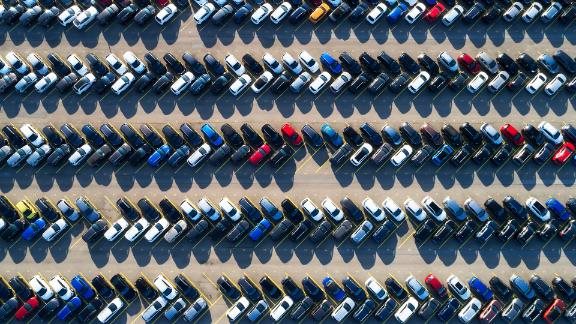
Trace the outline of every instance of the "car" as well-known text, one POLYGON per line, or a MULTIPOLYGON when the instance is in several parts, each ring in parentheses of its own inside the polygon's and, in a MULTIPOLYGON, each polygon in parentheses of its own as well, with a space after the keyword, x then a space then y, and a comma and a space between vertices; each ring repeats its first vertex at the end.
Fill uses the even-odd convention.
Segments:
POLYGON ((403 15, 407 12, 409 7, 406 4, 399 2, 398 5, 391 9, 386 17, 387 22, 391 25, 394 25, 398 23, 403 15))
POLYGON ((158 298, 154 300, 151 304, 149 304, 141 315, 142 319, 146 322, 150 322, 151 321, 158 316, 159 313, 167 306, 168 302, 163 296, 159 296, 158 298))
POLYGON ((493 293, 478 277, 474 276, 472 276, 472 277, 468 282, 470 289, 475 295, 479 297, 481 301, 485 302, 489 302, 492 298, 493 297, 493 293))
POLYGON ((429 296, 429 293, 425 288, 414 276, 410 275, 405 281, 407 287, 417 299, 421 301, 425 301, 429 296))
POLYGON ((234 322, 238 320, 246 311, 250 305, 250 302, 244 297, 242 297, 236 301, 232 306, 232 307, 227 310, 226 314, 228 318, 231 322, 234 322))
MULTIPOLYGON (((368 14, 365 19, 369 24, 373 25, 377 23, 384 15, 388 9, 388 7, 383 3, 378 3, 368 14)), ((339 7, 343 5, 341 3, 341 5, 339 7)))
POLYGON ((42 235, 43 239, 48 242, 52 241, 67 229, 68 225, 68 223, 63 219, 58 219, 58 220, 54 222, 46 229, 42 235))
POLYGON ((468 323, 472 321, 480 311, 482 306, 481 302, 477 299, 476 298, 472 298, 460 311, 458 314, 458 319, 463 323, 468 323))
POLYGON ((258 25, 262 23, 272 12, 274 9, 270 4, 266 3, 265 3, 259 7, 251 16, 251 20, 253 24, 258 25))
POLYGON ((540 3, 534 2, 536 3, 533 3, 526 9, 522 15, 522 20, 526 23, 532 23, 534 20, 540 13, 543 9, 543 7, 540 3))
POLYGON ((426 6, 423 3, 417 2, 415 6, 412 7, 404 18, 409 24, 413 24, 416 20, 422 16, 426 10, 426 6))
POLYGON ((543 73, 540 72, 529 81, 525 88, 525 89, 528 93, 533 94, 537 92, 547 81, 547 76, 543 73))
POLYGON ((515 274, 513 274, 510 278, 510 283, 515 292, 523 299, 528 301, 532 301, 535 297, 535 293, 531 286, 521 277, 515 274))
POLYGON ((413 297, 409 297, 404 304, 402 304, 394 314, 395 319, 400 323, 405 323, 409 321, 412 316, 416 311, 419 305, 418 301, 413 297))
POLYGON ((536 321, 542 314, 545 310, 546 308, 546 304, 541 299, 537 299, 529 305, 527 309, 523 312, 522 317, 525 321, 532 322, 536 321))
POLYGON ((550 211, 537 199, 533 197, 531 197, 526 200, 526 205, 527 209, 531 212, 531 214, 538 218, 540 221, 545 222, 549 220, 550 218, 550 211))
POLYGON ((488 80, 489 79, 488 75, 485 72, 481 71, 476 74, 472 80, 468 83, 467 88, 468 91, 473 94, 479 91, 482 87, 488 80))
POLYGON ((123 309, 125 304, 124 303, 119 297, 116 297, 109 303, 98 313, 97 318, 101 323, 106 323, 112 320, 119 311, 123 309))
POLYGON ((532 288, 536 293, 538 295, 545 301, 547 302, 551 302, 554 298, 554 292, 550 286, 539 276, 535 274, 533 274, 530 279, 529 283, 532 288))
POLYGON ((80 30, 83 29, 95 19, 98 14, 98 9, 94 6, 90 6, 90 7, 76 15, 73 21, 74 26, 80 30))
POLYGON ((173 4, 171 3, 159 10, 155 17, 156 22, 160 25, 163 25, 171 19, 178 11, 177 7, 173 4))
POLYGON ((463 301, 467 301, 470 299, 471 295, 470 291, 458 277, 454 275, 452 275, 447 278, 447 285, 449 289, 452 293, 453 294, 461 300, 463 301))
POLYGON ((321 20, 330 12, 331 8, 331 7, 327 4, 323 2, 318 6, 310 13, 309 18, 308 18, 311 23, 315 24, 317 23, 321 20))

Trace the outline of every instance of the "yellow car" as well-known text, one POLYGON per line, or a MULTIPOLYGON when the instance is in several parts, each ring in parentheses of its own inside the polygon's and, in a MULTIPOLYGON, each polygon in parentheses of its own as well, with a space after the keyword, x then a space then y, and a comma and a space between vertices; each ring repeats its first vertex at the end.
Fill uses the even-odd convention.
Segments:
POLYGON ((323 2, 320 6, 319 6, 310 14, 309 19, 314 24, 318 22, 324 18, 328 13, 331 9, 329 5, 323 2))
POLYGON ((31 202, 27 200, 23 200, 19 202, 15 206, 18 211, 25 219, 29 221, 33 221, 39 218, 39 213, 31 202))

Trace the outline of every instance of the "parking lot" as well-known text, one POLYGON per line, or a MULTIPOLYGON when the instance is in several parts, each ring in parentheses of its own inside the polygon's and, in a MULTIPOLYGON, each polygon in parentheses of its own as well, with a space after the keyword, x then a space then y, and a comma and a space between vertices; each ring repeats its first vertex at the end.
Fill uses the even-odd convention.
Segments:
MULTIPOLYGON (((192 242, 184 239, 173 245, 161 240, 155 243, 101 240, 89 246, 82 239, 88 223, 75 223, 54 243, 46 243, 41 238, 33 242, 0 243, 1 276, 8 278, 20 273, 27 279, 40 272, 48 279, 57 273, 69 278, 81 272, 90 278, 99 273, 109 277, 120 272, 133 281, 142 274, 152 278, 161 273, 171 278, 182 272, 194 283, 208 302, 209 309, 198 322, 224 323, 231 302, 221 295, 215 282, 223 273, 235 281, 245 274, 257 280, 266 273, 278 283, 287 274, 298 282, 307 275, 318 281, 328 275, 339 280, 350 275, 362 284, 370 275, 382 281, 391 275, 401 282, 411 274, 422 280, 431 272, 445 279, 452 273, 466 281, 475 274, 486 282, 494 275, 506 281, 513 272, 527 278, 535 272, 550 282, 556 274, 572 280, 576 263, 575 241, 563 242, 557 238, 545 243, 536 238, 524 247, 515 242, 503 244, 494 238, 484 245, 470 240, 461 245, 452 239, 439 246, 428 241, 420 245, 412 238, 419 225, 404 221, 390 238, 380 245, 370 241, 358 246, 346 240, 340 243, 329 238, 319 243, 264 240, 256 244, 246 238, 235 243, 207 238, 192 242)), ((195 202, 206 196, 217 203, 224 196, 235 202, 245 196, 256 202, 265 195, 277 203, 288 197, 297 204, 308 196, 318 205, 326 196, 336 200, 348 196, 358 204, 368 196, 381 203, 388 196, 401 204, 408 196, 419 202, 426 194, 441 202, 447 195, 463 203, 469 196, 482 202, 490 196, 500 202, 509 194, 523 202, 532 195, 543 202, 552 196, 563 202, 574 196, 576 174, 572 161, 560 167, 549 162, 542 166, 530 162, 520 167, 509 161, 501 166, 468 162, 459 168, 448 164, 417 167, 407 164, 397 169, 387 166, 375 167, 367 162, 357 169, 350 164, 332 166, 328 160, 334 150, 326 145, 316 148, 303 144, 282 167, 225 164, 214 166, 206 163, 198 168, 142 165, 113 167, 109 162, 101 166, 18 168, 0 167, 0 191, 13 201, 46 197, 55 202, 62 198, 89 197, 109 224, 121 217, 114 202, 124 196, 136 201, 144 196, 156 203, 166 196, 178 205, 185 197, 195 202)), ((142 93, 130 90, 121 96, 111 94, 60 95, 55 89, 46 94, 12 92, 0 97, 0 125, 29 123, 38 127, 68 123, 76 125, 109 123, 117 127, 125 123, 151 125, 158 130, 167 123, 176 128, 185 121, 197 129, 206 121, 218 129, 226 122, 236 129, 246 122, 258 129, 267 122, 277 130, 287 121, 300 130, 306 123, 318 130, 325 121, 340 131, 347 125, 357 128, 366 121, 379 129, 387 123, 396 128, 406 120, 418 129, 426 121, 439 130, 445 122, 457 126, 468 121, 478 129, 483 122, 498 127, 508 122, 519 128, 528 123, 536 125, 545 120, 559 127, 576 123, 576 97, 563 90, 551 98, 542 92, 532 96, 522 89, 515 94, 504 89, 495 95, 485 89, 476 94, 446 88, 434 95, 425 89, 415 96, 406 90, 397 95, 386 90, 376 97, 365 92, 355 96, 347 92, 336 96, 327 90, 315 97, 307 91, 297 95, 287 91, 278 96, 267 92, 257 96, 249 90, 241 96, 204 94, 200 96, 142 93)), ((35 52, 45 56, 51 51, 64 57, 73 52, 82 57, 91 52, 103 57, 110 53, 122 54, 129 49, 139 57, 150 51, 160 56, 169 52, 180 58, 186 50, 199 57, 209 52, 222 61, 228 52, 240 57, 248 52, 258 59, 268 52, 278 58, 286 51, 295 56, 305 49, 317 59, 325 50, 337 56, 345 50, 357 58, 363 51, 376 55, 383 51, 396 58, 404 51, 415 57, 424 51, 434 58, 444 50, 454 57, 464 52, 474 55, 482 50, 494 56, 504 51, 514 58, 523 51, 534 57, 560 49, 575 57, 576 51, 575 23, 568 25, 498 21, 488 26, 479 21, 471 26, 460 24, 447 28, 439 22, 431 24, 421 20, 410 26, 403 21, 394 27, 382 22, 375 26, 343 22, 335 24, 327 19, 315 26, 306 21, 299 26, 246 23, 238 27, 231 20, 221 28, 210 24, 195 26, 190 9, 184 9, 168 25, 92 25, 84 31, 56 26, 49 28, 0 25, 2 55, 11 50, 24 54, 35 52)), ((140 315, 150 302, 137 299, 116 320, 122 323, 141 323, 140 315)))

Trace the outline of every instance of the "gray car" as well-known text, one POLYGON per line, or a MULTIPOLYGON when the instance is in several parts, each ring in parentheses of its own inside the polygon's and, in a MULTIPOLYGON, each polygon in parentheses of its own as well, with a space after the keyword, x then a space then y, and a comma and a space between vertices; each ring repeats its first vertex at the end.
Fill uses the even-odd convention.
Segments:
POLYGON ((524 306, 524 302, 520 299, 518 298, 514 298, 511 303, 504 308, 501 315, 503 320, 510 323, 514 322, 518 316, 521 312, 524 306))

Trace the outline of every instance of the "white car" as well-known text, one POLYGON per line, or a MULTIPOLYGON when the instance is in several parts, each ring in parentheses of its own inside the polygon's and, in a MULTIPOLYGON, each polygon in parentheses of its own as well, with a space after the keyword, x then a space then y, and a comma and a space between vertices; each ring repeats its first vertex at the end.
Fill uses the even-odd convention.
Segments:
POLYGON ((180 207, 181 209, 183 214, 190 220, 194 222, 198 221, 201 217, 201 215, 198 211, 196 207, 187 199, 185 199, 181 202, 180 207))
POLYGON ((559 73, 547 84, 544 90, 544 91, 547 95, 551 96, 555 95, 558 90, 566 83, 567 79, 565 75, 561 73, 559 73))
POLYGON ((11 51, 7 53, 5 57, 8 62, 12 67, 17 72, 22 75, 26 74, 31 70, 25 62, 24 59, 20 57, 20 55, 12 51, 11 51))
POLYGON ((86 75, 89 71, 85 64, 83 62, 78 55, 74 54, 72 54, 67 57, 67 60, 71 67, 73 71, 82 76, 86 75))
POLYGON ((426 71, 422 71, 409 83, 408 88, 411 93, 416 94, 430 79, 430 74, 426 71))
POLYGON ((35 90, 39 93, 43 93, 54 85, 58 80, 57 76, 53 71, 38 81, 35 85, 35 90))
POLYGON ((392 165, 396 167, 400 166, 412 155, 413 151, 412 147, 410 145, 406 144, 400 148, 392 157, 390 160, 392 165))
POLYGON ((383 201, 382 205, 383 209, 398 222, 402 222, 405 218, 405 214, 400 207, 394 200, 389 197, 388 197, 383 201))
POLYGON ((384 220, 385 219, 385 215, 383 211, 374 200, 368 197, 362 201, 362 205, 365 211, 377 221, 380 222, 384 220))
POLYGON ((505 86, 508 81, 510 77, 509 73, 505 71, 499 71, 497 75, 492 79, 488 85, 488 89, 493 93, 497 93, 499 91, 505 86))
POLYGON ((38 166, 44 159, 48 157, 52 150, 52 148, 47 144, 45 144, 35 150, 32 155, 29 156, 26 161, 27 164, 34 167, 38 166))
POLYGON ((32 149, 30 145, 26 145, 17 150, 8 158, 7 162, 6 162, 8 166, 12 167, 16 167, 20 165, 26 158, 32 154, 32 149))
POLYGON ((36 53, 30 53, 26 58, 28 62, 32 68, 34 70, 39 74, 45 76, 49 74, 50 70, 47 65, 40 56, 36 53))
POLYGON ((239 220, 242 216, 242 215, 239 211, 232 203, 228 198, 224 197, 219 203, 220 208, 226 216, 228 216, 231 220, 235 222, 239 220))
POLYGON ((18 93, 24 93, 33 85, 38 81, 38 78, 36 74, 32 72, 30 72, 23 77, 18 81, 14 87, 18 93))
POLYGON ((443 222, 446 219, 447 215, 445 211, 440 206, 432 197, 428 196, 427 196, 422 199, 422 204, 427 214, 429 214, 433 217, 439 222, 443 222))
POLYGON ((365 282, 365 286, 367 291, 369 292, 371 296, 378 300, 383 301, 388 297, 388 295, 386 291, 382 285, 373 277, 369 277, 365 282))
POLYGON ((548 141, 552 142, 553 144, 558 145, 562 143, 564 139, 562 134, 558 129, 548 122, 544 121, 542 121, 538 126, 539 130, 541 131, 548 141))
POLYGON ((144 311, 141 316, 144 321, 146 322, 150 322, 167 306, 168 302, 163 296, 160 296, 154 300, 144 311))
POLYGON ((176 6, 174 4, 170 3, 165 7, 160 10, 155 17, 156 22, 160 25, 164 25, 167 22, 173 17, 174 17, 178 10, 176 6))
POLYGON ((450 275, 447 279, 447 285, 451 292, 462 301, 466 301, 470 299, 471 295, 470 291, 462 281, 455 275, 450 275))
POLYGON ((290 88, 291 91, 296 94, 300 93, 303 88, 311 81, 312 77, 308 72, 304 71, 291 83, 290 88))
POLYGON ((142 61, 132 52, 128 51, 123 54, 123 57, 129 67, 137 73, 140 74, 144 74, 142 73, 146 72, 146 67, 142 61))
POLYGON ((287 66, 290 71, 296 75, 298 75, 302 73, 303 69, 299 62, 290 54, 286 51, 282 57, 282 59, 283 63, 287 66))
POLYGON ((119 95, 126 91, 134 81, 135 77, 131 72, 127 72, 115 81, 111 87, 112 92, 117 95, 119 95))
POLYGON ((149 243, 152 243, 156 241, 158 237, 166 231, 170 225, 170 224, 167 219, 162 217, 162 218, 155 223, 146 233, 144 237, 149 243))
POLYGON ((243 296, 227 310, 226 314, 230 322, 235 322, 240 319, 240 318, 246 311, 250 305, 250 303, 246 297, 243 296))
POLYGON ((412 216, 413 218, 419 222, 421 222, 425 220, 427 216, 427 214, 417 202, 410 198, 409 198, 404 201, 404 207, 408 215, 412 216))
POLYGON ((140 218, 135 224, 131 226, 125 234, 124 236, 126 240, 130 241, 128 242, 133 242, 141 236, 144 232, 150 225, 150 223, 144 218, 140 218))
POLYGON ((524 5, 520 2, 515 2, 504 12, 503 17, 503 19, 507 22, 512 22, 524 9, 524 5))
POLYGON ((334 221, 339 222, 344 218, 344 214, 342 210, 336 206, 336 205, 330 198, 326 198, 322 201, 321 205, 326 213, 331 217, 334 221))
POLYGON ((472 94, 473 94, 479 91, 487 81, 488 81, 489 77, 484 71, 481 71, 469 82, 467 86, 467 90, 472 94))
POLYGON ((254 82, 251 86, 252 91, 257 94, 261 93, 267 86, 267 85, 271 83, 274 77, 271 72, 267 71, 264 71, 254 82))
POLYGON ((153 282, 154 286, 158 289, 159 293, 165 298, 169 300, 173 300, 178 296, 178 292, 172 284, 161 274, 155 278, 153 282))
POLYGON ((273 72, 276 74, 281 74, 283 70, 283 66, 274 58, 274 56, 267 52, 263 55, 263 61, 266 66, 273 72))
POLYGON ((322 211, 308 198, 306 198, 302 200, 300 204, 305 213, 311 218, 315 221, 319 222, 323 219, 324 215, 322 211))
POLYGON ((315 73, 319 70, 319 65, 315 59, 306 51, 302 51, 299 55, 299 59, 300 61, 310 72, 315 73))
POLYGON ((89 73, 79 79, 73 86, 73 90, 74 90, 76 94, 80 95, 87 91, 96 81, 96 77, 91 73, 89 73))
POLYGON ((58 295, 61 299, 65 301, 69 301, 73 296, 74 298, 74 293, 67 282, 59 275, 55 275, 49 282, 49 284, 52 289, 56 295, 58 295))
POLYGON ((200 199, 197 205, 204 215, 214 222, 219 220, 221 217, 220 213, 207 198, 203 198, 201 199, 200 199))
POLYGON ((456 4, 458 5, 456 5, 446 12, 442 18, 442 23, 447 27, 451 26, 464 12, 464 8, 460 5, 456 4))
POLYGON ((68 8, 60 13, 58 17, 58 20, 61 25, 65 27, 73 21, 76 17, 78 15, 82 12, 79 6, 75 5, 73 5, 68 8))
POLYGON ((543 222, 550 220, 550 211, 537 199, 533 197, 529 197, 526 201, 526 207, 528 208, 532 215, 536 216, 537 218, 543 222))
POLYGON ((276 322, 280 321, 288 312, 292 306, 293 306, 294 302, 291 297, 287 296, 284 296, 276 306, 270 310, 270 317, 276 322))
POLYGON ((68 158, 68 162, 73 166, 77 166, 83 163, 89 156, 92 152, 93 151, 92 147, 88 144, 84 144, 79 148, 68 158))
POLYGON ((172 243, 186 231, 187 227, 187 222, 183 219, 181 219, 169 229, 164 236, 165 241, 169 243, 172 243))
POLYGON ((458 319, 463 323, 468 323, 472 321, 480 311, 482 306, 481 301, 476 298, 472 298, 460 311, 458 314, 458 319))
POLYGON ((418 2, 408 13, 405 17, 405 19, 409 24, 413 24, 425 11, 426 10, 426 6, 422 3, 418 2))
POLYGON ((189 87, 195 78, 195 77, 192 72, 188 71, 187 71, 172 84, 171 88, 170 88, 173 94, 178 96, 179 95, 189 87))
POLYGON ((409 297, 407 301, 399 307, 399 309, 395 312, 394 316, 396 320, 400 323, 406 323, 412 317, 419 305, 417 300, 413 297, 409 297))
POLYGON ((196 12, 193 17, 197 25, 200 25, 209 19, 216 10, 216 8, 212 3, 206 2, 206 3, 201 5, 201 6, 196 12))
POLYGON ((54 292, 42 277, 38 275, 36 275, 32 277, 33 278, 29 281, 29 285, 37 296, 38 296, 45 302, 49 300, 54 296, 54 292))
POLYGON ((5 75, 11 72, 12 72, 12 68, 11 68, 10 64, 8 64, 5 60, 0 57, 0 75, 5 75))
POLYGON ((270 16, 271 21, 275 24, 279 24, 290 12, 292 9, 292 5, 288 2, 283 2, 274 10, 270 16))
POLYGON ((535 18, 539 15, 543 8, 543 6, 538 2, 533 2, 527 10, 523 13, 522 18, 525 23, 529 23, 533 22, 535 18))
POLYGON ((533 94, 539 90, 547 81, 547 76, 543 73, 540 72, 532 79, 530 81, 526 86, 525 88, 528 93, 533 94))
POLYGON ((67 229, 68 225, 68 224, 63 218, 59 219, 46 229, 42 235, 43 239, 47 242, 51 242, 63 232, 67 229))
POLYGON ((124 302, 118 297, 116 297, 103 309, 98 313, 97 318, 100 323, 106 323, 110 321, 124 306, 124 302))
POLYGON ((243 75, 239 77, 236 81, 233 82, 229 89, 230 93, 235 96, 239 96, 250 84, 252 82, 252 78, 247 74, 243 74, 243 75))
POLYGON ((378 20, 382 18, 385 13, 388 9, 388 7, 383 3, 378 3, 368 14, 366 17, 366 20, 369 24, 374 25, 378 20))
POLYGON ((319 76, 315 78, 309 86, 308 88, 311 93, 314 94, 318 94, 330 81, 332 77, 331 76, 329 72, 322 72, 319 76))
POLYGON ((334 310, 331 314, 332 319, 339 323, 345 320, 347 316, 351 313, 354 308, 356 304, 355 304, 354 300, 349 297, 346 297, 334 310))
POLYGON ((333 82, 331 83, 330 88, 331 91, 336 94, 340 92, 346 85, 352 81, 352 77, 350 73, 343 71, 339 76, 335 78, 333 82))
POLYGON ((20 131, 28 141, 36 147, 41 147, 45 142, 45 140, 41 133, 29 124, 24 124, 20 127, 20 131))
POLYGON ((366 220, 364 220, 353 232, 350 236, 351 241, 358 245, 363 242, 365 238, 369 235, 374 227, 374 226, 370 221, 366 220))
POLYGON ((552 2, 549 7, 545 9, 540 18, 542 22, 547 23, 551 22, 562 10, 563 7, 561 3, 557 2, 552 2))
POLYGON ((361 165, 370 155, 373 151, 373 146, 367 143, 363 143, 352 155, 350 159, 351 164, 357 167, 361 165))
POLYGON ((246 69, 245 68, 235 56, 231 54, 227 54, 225 58, 225 62, 229 70, 231 70, 235 75, 239 77, 246 73, 246 69))
POLYGON ((110 226, 106 232, 104 233, 104 237, 110 242, 114 241, 115 240, 130 226, 128 222, 123 218, 120 218, 110 226))
POLYGON ((78 14, 73 21, 74 26, 79 29, 81 30, 82 29, 92 22, 96 17, 98 15, 98 11, 96 7, 92 6, 78 14))
POLYGON ((256 25, 258 25, 268 17, 273 10, 273 6, 268 3, 265 3, 257 9, 252 15, 251 17, 251 21, 256 25))
POLYGON ((108 64, 112 70, 114 70, 118 75, 122 75, 128 72, 128 68, 126 66, 115 54, 111 53, 112 54, 107 55, 105 59, 108 64))
POLYGON ((457 72, 458 70, 458 64, 456 60, 449 54, 445 51, 443 51, 437 56, 438 61, 443 67, 452 72, 457 72))
POLYGON ((187 162, 190 167, 194 167, 196 166, 206 158, 210 153, 212 149, 208 143, 204 143, 195 151, 190 156, 187 160, 187 162))

